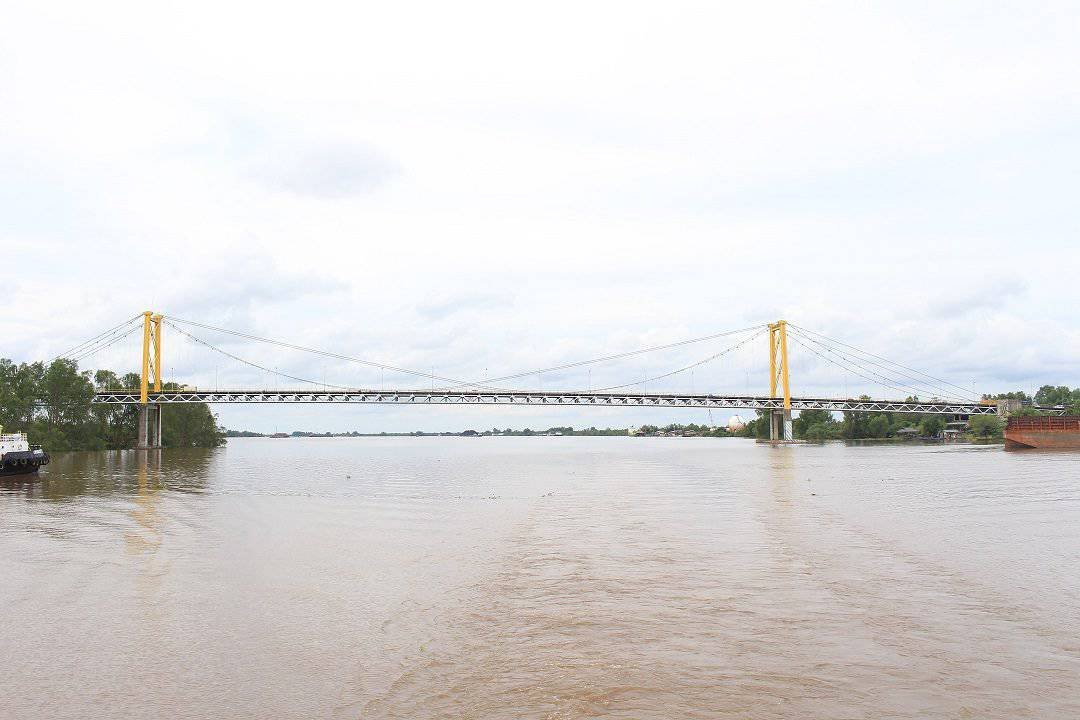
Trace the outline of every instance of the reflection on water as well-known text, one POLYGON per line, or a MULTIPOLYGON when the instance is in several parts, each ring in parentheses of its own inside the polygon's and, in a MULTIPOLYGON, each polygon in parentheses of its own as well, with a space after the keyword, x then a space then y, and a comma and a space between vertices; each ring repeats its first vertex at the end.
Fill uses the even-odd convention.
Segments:
POLYGON ((135 508, 131 509, 130 516, 137 527, 125 533, 125 538, 129 552, 134 554, 151 553, 159 547, 161 540, 160 520, 157 510, 162 451, 158 450, 140 451, 136 454, 135 472, 137 485, 134 496, 135 508), (155 476, 151 480, 151 471, 155 476))
POLYGON ((235 440, 220 450, 60 454, 38 480, 0 484, 0 601, 7 616, 0 632, 0 717, 154 717, 414 718, 731 717, 758 718, 921 717, 960 718, 1080 717, 1080 486, 1080 455, 1007 453, 991 446, 770 446, 735 440, 598 438, 369 438, 365 439, 235 440))

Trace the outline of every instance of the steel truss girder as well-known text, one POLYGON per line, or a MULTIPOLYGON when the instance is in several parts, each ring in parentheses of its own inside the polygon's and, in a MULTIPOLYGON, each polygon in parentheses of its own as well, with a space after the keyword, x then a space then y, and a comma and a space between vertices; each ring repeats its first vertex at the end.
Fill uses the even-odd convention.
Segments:
MULTIPOLYGON (((216 391, 166 391, 149 393, 148 402, 156 404, 199 403, 303 403, 441 405, 477 404, 486 405, 642 407, 777 410, 784 410, 784 398, 695 394, 600 393, 450 391, 399 390, 391 391, 356 390, 333 391, 241 390, 220 390, 216 391)), ((790 403, 793 410, 818 410, 963 415, 994 415, 997 411, 996 406, 981 403, 839 399, 829 398, 793 398, 790 403)), ((136 404, 140 402, 140 393, 127 391, 103 391, 95 395, 94 402, 101 404, 136 404)), ((1050 412, 1062 412, 1047 408, 1042 408, 1050 412)))

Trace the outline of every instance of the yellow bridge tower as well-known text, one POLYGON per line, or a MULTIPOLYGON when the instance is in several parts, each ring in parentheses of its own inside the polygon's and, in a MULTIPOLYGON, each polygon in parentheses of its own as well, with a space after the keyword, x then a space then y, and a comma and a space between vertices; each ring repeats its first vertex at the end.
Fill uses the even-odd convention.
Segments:
POLYGON ((770 368, 770 398, 779 398, 778 389, 783 392, 783 410, 770 410, 770 439, 774 441, 789 441, 793 440, 789 370, 789 359, 787 349, 786 320, 781 320, 776 323, 769 324, 770 368))
POLYGON ((143 314, 143 331, 140 400, 138 424, 138 449, 160 448, 162 444, 162 406, 158 403, 150 404, 148 396, 152 384, 154 392, 160 392, 162 388, 161 334, 163 316, 146 310, 143 314))

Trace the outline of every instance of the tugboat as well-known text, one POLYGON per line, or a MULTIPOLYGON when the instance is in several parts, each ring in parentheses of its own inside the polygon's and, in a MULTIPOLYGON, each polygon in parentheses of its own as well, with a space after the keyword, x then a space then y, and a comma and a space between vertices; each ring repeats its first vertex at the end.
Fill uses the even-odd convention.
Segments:
POLYGON ((29 444, 25 433, 3 434, 0 427, 0 476, 9 476, 36 473, 41 466, 49 463, 50 457, 41 447, 29 444))

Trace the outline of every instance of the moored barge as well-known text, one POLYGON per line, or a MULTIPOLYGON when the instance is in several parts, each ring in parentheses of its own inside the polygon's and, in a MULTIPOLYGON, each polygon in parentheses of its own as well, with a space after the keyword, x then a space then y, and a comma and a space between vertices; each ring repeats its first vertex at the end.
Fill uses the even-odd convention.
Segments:
POLYGON ((1080 416, 1022 416, 1024 417, 1009 417, 1005 431, 1005 444, 1007 449, 1025 449, 1029 448, 1050 449, 1080 449, 1080 416))

